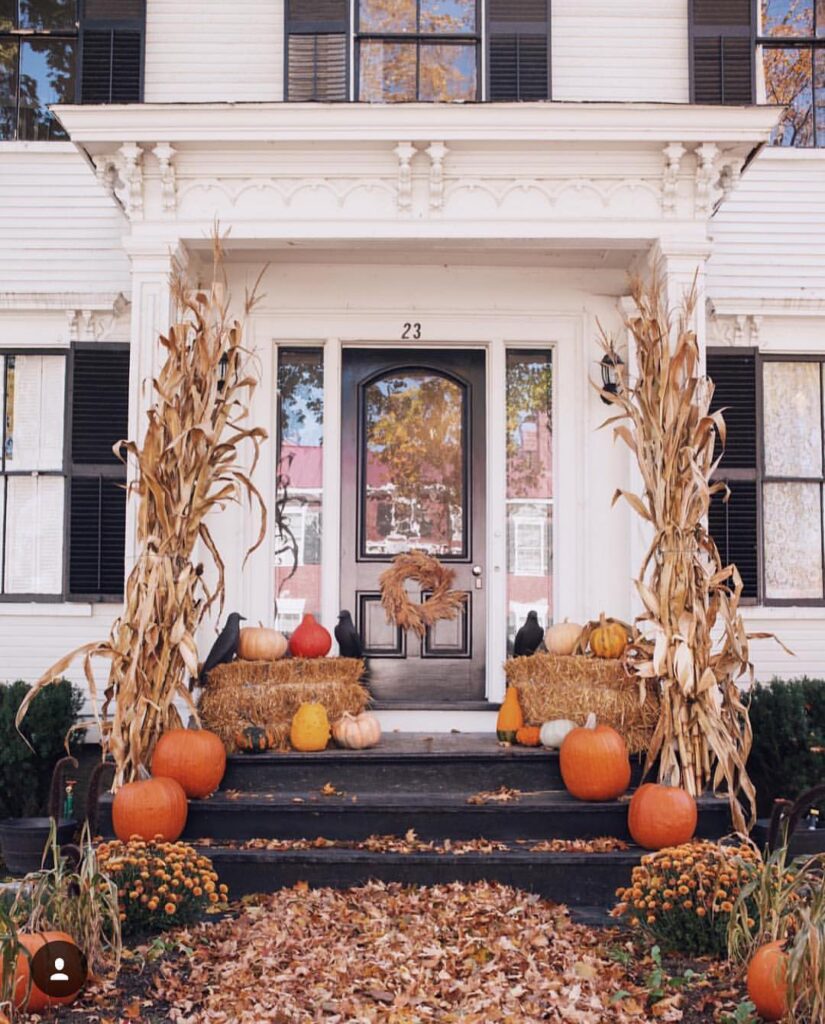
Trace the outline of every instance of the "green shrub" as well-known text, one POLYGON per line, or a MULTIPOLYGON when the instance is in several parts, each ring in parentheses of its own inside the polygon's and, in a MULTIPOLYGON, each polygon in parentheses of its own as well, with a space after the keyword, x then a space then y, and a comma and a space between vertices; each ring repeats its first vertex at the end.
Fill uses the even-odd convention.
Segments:
MULTIPOLYGON (((39 815, 46 814, 52 770, 55 764, 65 753, 64 743, 67 732, 76 723, 83 700, 81 693, 64 680, 45 689, 34 699, 22 725, 22 730, 33 749, 26 745, 15 727, 15 716, 30 686, 22 681, 0 686, 0 818, 39 815)), ((72 743, 75 748, 79 747, 81 738, 75 733, 72 743)))
POLYGON ((750 717, 754 735, 753 746, 748 763, 748 771, 756 787, 759 814, 769 816, 775 798, 781 797, 794 800, 800 793, 825 780, 825 680, 804 678, 787 681, 775 679, 769 684, 759 684, 754 688, 750 708, 750 717))

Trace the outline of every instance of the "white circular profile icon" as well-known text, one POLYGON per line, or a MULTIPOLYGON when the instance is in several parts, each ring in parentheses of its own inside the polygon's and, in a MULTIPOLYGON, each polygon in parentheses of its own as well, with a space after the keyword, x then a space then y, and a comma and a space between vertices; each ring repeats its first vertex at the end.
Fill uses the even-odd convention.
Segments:
POLYGON ((68 975, 64 973, 65 961, 62 957, 57 957, 54 962, 54 971, 50 976, 49 980, 52 982, 67 982, 70 980, 68 975))

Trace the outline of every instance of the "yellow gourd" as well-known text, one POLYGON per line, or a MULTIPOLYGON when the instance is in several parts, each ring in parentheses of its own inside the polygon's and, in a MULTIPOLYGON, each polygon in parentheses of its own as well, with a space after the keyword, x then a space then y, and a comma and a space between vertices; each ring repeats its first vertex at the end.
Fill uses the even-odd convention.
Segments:
POLYGON ((517 690, 513 687, 508 687, 506 693, 504 701, 500 708, 497 719, 497 735, 499 740, 511 743, 516 742, 516 732, 524 725, 523 714, 519 703, 517 690))
POLYGON ((322 704, 316 703, 304 703, 299 707, 292 720, 290 732, 290 740, 292 747, 296 750, 305 752, 320 751, 326 749, 330 736, 330 725, 326 710, 322 704))

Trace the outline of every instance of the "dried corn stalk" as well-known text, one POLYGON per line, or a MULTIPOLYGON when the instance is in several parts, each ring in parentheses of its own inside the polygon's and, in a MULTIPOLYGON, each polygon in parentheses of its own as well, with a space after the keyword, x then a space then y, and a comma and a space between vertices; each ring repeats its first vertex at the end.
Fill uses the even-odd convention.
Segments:
MULTIPOLYGON (((210 292, 192 292, 181 271, 173 274, 173 294, 183 320, 160 338, 167 357, 153 384, 155 398, 143 443, 118 442, 133 457, 137 472, 128 492, 137 500, 138 559, 126 582, 123 614, 115 620, 107 641, 87 644, 66 655, 43 674, 21 705, 17 718, 18 728, 35 694, 61 677, 71 662, 81 655, 100 728, 103 754, 112 756, 115 766, 113 789, 137 777, 140 766, 148 764, 158 737, 181 722, 174 700, 181 697, 196 716, 186 677, 198 678, 198 655, 194 635, 212 605, 220 616, 224 594, 224 565, 209 529, 207 516, 228 502, 240 502, 246 497, 260 509, 260 532, 248 555, 265 537, 266 507, 251 479, 267 431, 244 424, 258 379, 247 370, 251 355, 242 345, 242 323, 229 318, 220 241, 214 240, 213 283, 210 292), (92 659, 109 659, 109 678, 99 713, 92 659), (253 462, 247 473, 239 466, 239 448, 250 444, 253 462), (211 560, 215 581, 211 587, 199 558, 204 553, 211 560), (222 357, 226 369, 220 382, 222 357)), ((254 292, 246 298, 245 313, 254 305, 254 292)))
MULTIPOLYGON (((629 380, 626 366, 618 365, 619 394, 608 396, 619 412, 604 425, 627 419, 613 430, 633 452, 642 478, 642 494, 617 490, 613 502, 623 497, 652 529, 652 539, 635 584, 646 611, 637 618, 646 636, 630 645, 628 658, 641 680, 659 679, 662 691, 661 714, 647 754, 646 771, 659 759, 659 779, 698 796, 709 786, 727 791, 735 828, 746 830, 741 800, 747 803, 751 820, 755 817, 755 791, 745 768, 752 740, 748 713, 736 681, 743 675, 753 676, 746 631, 738 609, 743 585, 736 565, 723 566, 716 546, 705 526, 711 495, 726 490, 724 482, 711 483, 716 436, 725 444, 725 425, 721 412, 709 412, 713 383, 701 374, 697 339, 690 325, 696 302, 695 288, 685 299, 674 325, 666 308, 661 282, 655 279, 647 286, 635 281, 632 291, 638 312, 626 323, 635 344, 637 379, 629 380)), ((611 353, 612 341, 602 332, 602 347, 611 353)))

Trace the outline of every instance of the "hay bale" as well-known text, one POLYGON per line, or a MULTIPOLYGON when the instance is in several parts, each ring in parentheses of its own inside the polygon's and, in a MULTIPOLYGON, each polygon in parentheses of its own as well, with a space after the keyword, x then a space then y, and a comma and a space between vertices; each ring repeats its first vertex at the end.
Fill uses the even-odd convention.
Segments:
POLYGON ((364 662, 360 659, 333 657, 329 658, 286 658, 275 661, 250 661, 238 660, 218 666, 210 671, 206 687, 209 691, 214 687, 250 684, 277 684, 303 682, 337 682, 354 684, 359 682, 364 672, 364 662))
POLYGON ((274 733, 274 749, 289 750, 289 727, 294 714, 302 703, 320 703, 325 707, 332 722, 347 712, 358 714, 364 710, 370 699, 369 693, 358 681, 363 671, 363 662, 357 659, 333 658, 329 659, 292 659, 276 662, 234 662, 210 673, 210 679, 199 700, 199 710, 203 725, 218 734, 229 752, 236 750, 235 733, 250 724, 266 727, 274 733))
POLYGON ((583 725, 589 712, 594 712, 600 722, 612 726, 624 737, 632 753, 646 751, 659 718, 660 700, 658 685, 655 681, 641 681, 635 676, 627 673, 621 661, 576 655, 566 656, 540 653, 530 656, 511 659, 505 663, 506 681, 517 689, 526 724, 537 725, 552 719, 566 718, 583 725))

